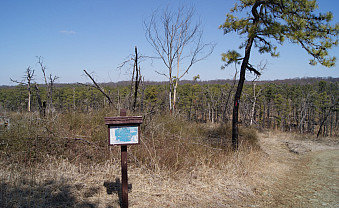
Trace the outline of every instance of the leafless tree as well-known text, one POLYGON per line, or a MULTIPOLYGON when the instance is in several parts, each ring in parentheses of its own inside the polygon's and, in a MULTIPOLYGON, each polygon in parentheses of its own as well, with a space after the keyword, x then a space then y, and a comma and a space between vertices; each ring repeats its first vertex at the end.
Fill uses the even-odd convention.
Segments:
POLYGON ((22 82, 15 80, 11 79, 9 79, 13 82, 23 85, 27 85, 28 94, 28 98, 27 111, 30 112, 31 110, 31 98, 32 94, 31 85, 33 80, 34 74, 34 68, 33 70, 30 66, 28 67, 27 68, 25 74, 26 72, 26 74, 24 78, 25 80, 26 78, 27 82, 22 81, 22 82))
POLYGON ((38 60, 37 64, 38 63, 43 73, 45 83, 47 90, 47 109, 48 111, 52 110, 53 106, 53 89, 55 81, 60 77, 54 76, 53 77, 51 73, 47 79, 46 72, 46 67, 43 63, 43 57, 39 56, 37 56, 38 60))
POLYGON ((202 41, 202 33, 203 35, 202 27, 200 22, 194 23, 194 9, 182 6, 175 11, 170 10, 168 7, 161 12, 157 11, 154 11, 149 19, 144 21, 145 31, 146 31, 145 36, 148 41, 154 49, 158 58, 160 58, 168 70, 168 73, 163 73, 156 71, 157 73, 166 77, 169 81, 169 108, 174 112, 177 98, 176 91, 180 79, 186 75, 194 64, 208 57, 213 52, 214 44, 204 44, 202 41), (175 75, 175 65, 177 69, 175 75))
POLYGON ((142 81, 142 77, 141 73, 140 62, 144 60, 145 58, 146 57, 139 54, 138 53, 137 47, 135 47, 135 53, 134 55, 130 55, 127 59, 118 66, 118 69, 121 69, 127 66, 129 69, 132 68, 132 75, 130 89, 130 93, 128 101, 129 103, 130 108, 134 111, 136 111, 137 102, 139 87, 142 81), (132 98, 133 96, 133 100, 132 102, 132 98))

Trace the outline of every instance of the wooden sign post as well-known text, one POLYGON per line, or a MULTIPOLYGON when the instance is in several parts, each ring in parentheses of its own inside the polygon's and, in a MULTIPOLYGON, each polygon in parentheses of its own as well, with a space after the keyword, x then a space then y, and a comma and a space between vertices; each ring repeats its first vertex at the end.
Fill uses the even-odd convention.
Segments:
POLYGON ((127 145, 134 145, 140 143, 140 125, 142 122, 142 116, 132 116, 126 117, 126 110, 122 109, 120 112, 120 117, 105 117, 105 124, 108 125, 108 133, 109 145, 121 145, 121 159, 122 181, 122 208, 128 208, 128 185, 127 162, 127 145))

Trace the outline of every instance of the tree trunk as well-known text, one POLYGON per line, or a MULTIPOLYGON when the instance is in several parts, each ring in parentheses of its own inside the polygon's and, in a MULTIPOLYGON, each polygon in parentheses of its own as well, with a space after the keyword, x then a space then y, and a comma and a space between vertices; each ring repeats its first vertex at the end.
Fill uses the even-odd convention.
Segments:
POLYGON ((180 80, 176 79, 176 82, 174 86, 173 95, 173 114, 175 114, 176 108, 177 97, 177 93, 178 81, 180 80))
POLYGON ((253 102, 250 115, 250 123, 251 127, 253 125, 253 121, 255 118, 255 109, 257 98, 260 94, 261 90, 257 93, 259 94, 256 94, 256 85, 254 82, 253 87, 253 102))
MULTIPOLYGON (((256 10, 262 3, 261 1, 257 1, 253 6, 251 11, 253 15, 254 19, 253 20, 253 25, 251 29, 254 29, 253 33, 249 33, 249 34, 245 49, 245 54, 241 64, 240 77, 238 83, 237 89, 234 98, 233 110, 232 127, 232 146, 234 150, 238 150, 238 119, 239 109, 241 94, 242 92, 245 79, 246 70, 248 69, 249 65, 249 61, 251 50, 254 40, 256 36, 256 28, 258 27, 259 17, 257 10, 256 10)), ((254 73, 256 73, 260 75, 259 71, 254 73)))
POLYGON ((172 92, 173 82, 170 77, 169 90, 169 110, 172 111, 172 92))
MULTIPOLYGON (((177 90, 179 79, 180 67, 179 69, 180 65, 179 66, 180 62, 180 54, 182 53, 179 53, 177 57, 177 71, 176 82, 174 87, 173 100, 173 112, 174 114, 176 109, 177 95, 177 90)), ((179 38, 180 40, 180 37, 179 38)))
POLYGON ((39 108, 40 117, 45 117, 45 107, 41 100, 40 92, 38 86, 38 84, 35 84, 35 85, 37 100, 39 108))
POLYGON ((72 90, 73 88, 73 110, 75 113, 76 108, 75 95, 75 89, 73 86, 72 90))
POLYGON ((270 113, 271 105, 271 101, 270 98, 267 102, 267 128, 270 129, 271 127, 271 111, 270 113))
POLYGON ((28 85, 28 102, 27 111, 30 112, 31 110, 31 87, 29 82, 28 85))
POLYGON ((327 120, 328 117, 332 111, 332 110, 335 106, 335 104, 333 104, 329 109, 327 113, 324 113, 324 116, 319 128, 317 135, 317 139, 322 131, 324 132, 323 133, 324 137, 325 136, 327 132, 326 133, 327 127, 327 125, 324 125, 327 120), (325 128, 322 130, 323 126, 325 128))
POLYGON ((240 76, 240 77, 234 98, 233 110, 232 127, 232 148, 235 150, 239 149, 238 148, 238 126, 239 120, 238 122, 239 109, 241 94, 242 92, 245 79, 246 70, 249 62, 251 48, 253 43, 254 39, 253 37, 250 37, 247 42, 245 50, 245 55, 241 65, 240 76))
POLYGON ((140 112, 143 112, 144 108, 144 103, 145 95, 145 91, 146 87, 144 81, 144 77, 141 85, 142 90, 141 94, 142 92, 141 96, 140 107, 140 112))
POLYGON ((140 70, 140 66, 138 66, 138 56, 137 47, 135 47, 135 66, 134 64, 135 68, 135 80, 134 95, 133 110, 135 113, 136 109, 137 99, 138 94, 138 90, 141 79, 140 70))

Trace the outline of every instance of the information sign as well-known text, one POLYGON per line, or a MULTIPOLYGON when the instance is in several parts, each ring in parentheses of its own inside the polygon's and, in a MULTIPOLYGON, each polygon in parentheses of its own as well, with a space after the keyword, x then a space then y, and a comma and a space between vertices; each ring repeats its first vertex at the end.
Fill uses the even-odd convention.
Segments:
POLYGON ((121 145, 121 158, 122 180, 122 187, 121 185, 122 193, 122 199, 121 208, 128 208, 128 186, 127 163, 127 145, 135 144, 139 144, 140 136, 140 124, 142 124, 142 116, 132 116, 126 117, 126 109, 120 109, 120 117, 108 117, 104 118, 105 120, 105 124, 108 125, 108 133, 109 145, 121 145))
POLYGON ((140 116, 122 116, 118 117, 106 117, 105 120, 105 124, 108 125, 108 133, 109 145, 128 145, 139 144, 140 134, 140 125, 142 122, 142 117, 140 116))
POLYGON ((127 126, 110 126, 109 133, 110 137, 109 139, 110 145, 124 145, 135 144, 139 144, 139 131, 138 133, 139 126, 137 125, 129 125, 127 126))

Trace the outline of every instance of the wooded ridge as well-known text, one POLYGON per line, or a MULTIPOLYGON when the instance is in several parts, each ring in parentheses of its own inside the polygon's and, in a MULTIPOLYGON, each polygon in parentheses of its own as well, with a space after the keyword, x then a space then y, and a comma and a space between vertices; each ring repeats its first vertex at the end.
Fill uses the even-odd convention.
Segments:
MULTIPOLYGON (((245 126, 252 126, 259 128, 279 129, 283 131, 294 131, 325 136, 334 136, 339 134, 338 111, 339 103, 339 78, 303 78, 283 80, 246 82, 241 99, 240 116, 240 123, 245 126)), ((230 122, 232 110, 232 100, 235 88, 232 80, 212 80, 210 81, 182 81, 178 88, 177 110, 176 114, 187 118, 187 120, 198 122, 230 122)), ((31 111, 40 112, 41 116, 58 112, 74 111, 87 112, 112 107, 105 96, 98 90, 89 85, 69 84, 54 84, 51 105, 46 105, 48 93, 46 86, 42 85, 35 89, 31 89, 31 111)), ((149 115, 160 114, 168 112, 168 85, 164 82, 142 82, 139 92, 135 111, 143 115, 149 115)), ((28 97, 27 92, 27 86, 23 85, 15 86, 1 86, 0 91, 0 107, 2 114, 9 112, 27 112, 28 97)), ((131 96, 135 93, 128 82, 100 84, 110 97, 116 109, 126 108, 132 110, 131 96)))
MULTIPOLYGON (((336 77, 305 77, 301 78, 280 79, 272 80, 260 80, 256 81, 257 84, 274 83, 279 84, 283 83, 288 84, 310 84, 323 80, 323 81, 332 82, 339 82, 339 77, 335 78, 336 77)), ((202 80, 204 81, 199 80, 195 81, 191 80, 181 80, 180 84, 179 85, 196 83, 201 84, 232 84, 234 80, 230 79, 218 79, 214 80, 202 80)), ((121 81, 117 82, 99 83, 103 86, 117 87, 118 86, 128 86, 130 85, 130 81, 121 81)), ((145 85, 168 85, 168 81, 144 81, 145 85)), ((57 87, 63 87, 67 86, 78 85, 79 84, 73 83, 55 83, 56 88, 57 87)), ((9 85, 0 85, 0 89, 3 88, 14 88, 17 86, 9 85)), ((246 84, 250 84, 252 82, 250 81, 245 81, 246 84)), ((43 84, 40 86, 44 86, 43 84)))

